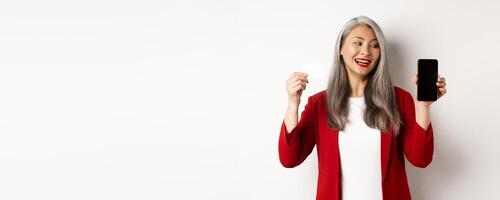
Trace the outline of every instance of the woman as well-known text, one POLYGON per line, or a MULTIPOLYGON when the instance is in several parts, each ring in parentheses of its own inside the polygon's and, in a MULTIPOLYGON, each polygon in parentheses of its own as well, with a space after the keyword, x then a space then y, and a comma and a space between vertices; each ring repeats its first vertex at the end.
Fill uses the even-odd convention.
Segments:
MULTIPOLYGON (((337 40, 332 71, 327 89, 310 96, 299 121, 297 117, 300 97, 308 82, 306 73, 296 72, 291 75, 286 84, 289 99, 287 112, 282 123, 279 139, 279 157, 283 167, 292 168, 302 163, 316 145, 319 169, 316 200, 373 200, 411 200, 406 174, 404 156, 416 167, 424 168, 432 161, 434 145, 432 128, 429 113, 431 101, 414 101, 410 93, 401 88, 392 85, 387 64, 387 47, 381 30, 375 22, 363 15, 352 19, 345 24, 340 33, 337 40)), ((435 81, 438 87, 438 99, 446 93, 444 76, 435 81)), ((416 74, 413 80, 415 87, 419 78, 416 74)))

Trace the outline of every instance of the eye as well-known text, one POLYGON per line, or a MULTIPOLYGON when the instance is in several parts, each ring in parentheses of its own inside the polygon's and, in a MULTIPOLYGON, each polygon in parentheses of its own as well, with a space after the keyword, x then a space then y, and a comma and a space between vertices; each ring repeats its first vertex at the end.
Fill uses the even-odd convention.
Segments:
POLYGON ((373 43, 372 48, 379 48, 379 44, 374 44, 373 43))
POLYGON ((355 42, 353 43, 357 46, 361 46, 363 44, 360 42, 355 42))

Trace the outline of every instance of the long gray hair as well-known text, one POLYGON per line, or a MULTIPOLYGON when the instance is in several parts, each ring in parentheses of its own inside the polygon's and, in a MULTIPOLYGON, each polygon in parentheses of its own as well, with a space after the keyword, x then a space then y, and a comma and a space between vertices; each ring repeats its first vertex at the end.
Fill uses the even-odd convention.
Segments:
POLYGON ((340 50, 345 39, 352 30, 359 25, 364 25, 370 27, 374 32, 377 38, 381 52, 378 62, 375 67, 367 76, 367 84, 364 91, 365 103, 366 105, 363 116, 363 120, 369 127, 378 129, 384 132, 388 132, 390 126, 396 135, 398 134, 402 121, 399 114, 394 90, 390 76, 387 61, 387 48, 384 36, 379 26, 372 20, 364 15, 350 19, 342 28, 336 42, 333 61, 329 81, 327 88, 328 122, 329 126, 334 129, 343 130, 348 122, 349 106, 349 98, 352 93, 346 70, 345 64, 340 54, 340 50))

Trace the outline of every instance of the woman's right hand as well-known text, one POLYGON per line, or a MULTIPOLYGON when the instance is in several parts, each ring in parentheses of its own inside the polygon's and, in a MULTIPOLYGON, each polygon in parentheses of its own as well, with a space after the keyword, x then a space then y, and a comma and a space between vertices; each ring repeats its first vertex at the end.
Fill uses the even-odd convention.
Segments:
POLYGON ((286 83, 286 88, 287 88, 289 104, 295 105, 299 105, 300 103, 300 98, 302 94, 302 91, 306 89, 306 84, 310 82, 308 80, 307 78, 308 74, 307 73, 299 72, 295 72, 291 74, 286 83))

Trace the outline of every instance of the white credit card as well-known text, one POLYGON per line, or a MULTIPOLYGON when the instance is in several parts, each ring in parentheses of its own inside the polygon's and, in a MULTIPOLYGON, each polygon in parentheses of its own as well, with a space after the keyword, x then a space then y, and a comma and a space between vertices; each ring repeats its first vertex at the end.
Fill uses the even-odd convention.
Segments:
POLYGON ((330 73, 329 65, 316 63, 304 63, 300 65, 300 69, 298 69, 299 72, 303 72, 308 74, 307 80, 308 79, 309 80, 309 84, 307 86, 306 90, 304 91, 305 95, 303 93, 302 97, 307 97, 326 88, 327 81, 329 77, 329 71, 330 73))
POLYGON ((329 68, 328 66, 324 64, 319 64, 305 63, 301 65, 299 71, 301 72, 308 73, 308 79, 312 79, 316 82, 321 82, 328 79, 329 77, 329 68))

